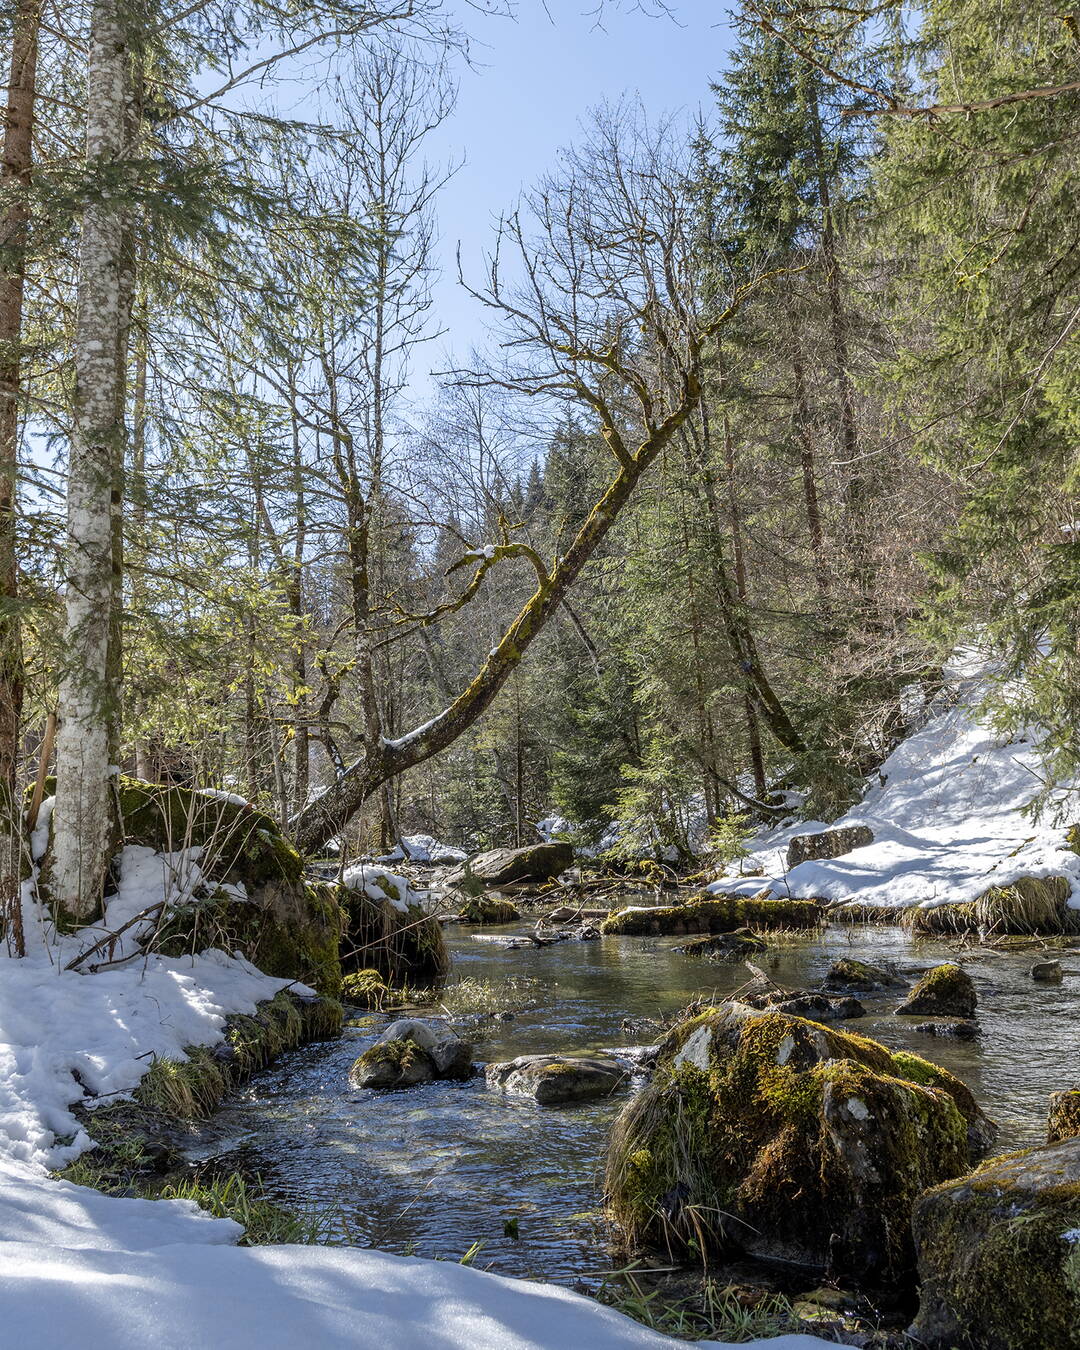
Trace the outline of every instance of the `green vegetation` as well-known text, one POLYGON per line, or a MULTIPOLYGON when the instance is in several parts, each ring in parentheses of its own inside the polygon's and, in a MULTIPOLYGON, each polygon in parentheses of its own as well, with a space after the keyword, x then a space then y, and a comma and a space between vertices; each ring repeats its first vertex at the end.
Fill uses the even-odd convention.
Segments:
POLYGON ((521 915, 516 905, 511 901, 501 897, 490 897, 479 896, 469 898, 459 911, 461 919, 466 923, 480 925, 509 923, 520 919, 521 915))
POLYGON ((731 932, 744 927, 754 930, 811 929, 822 925, 822 914, 819 906, 812 901, 790 900, 758 900, 744 897, 702 894, 675 906, 625 909, 609 916, 600 927, 604 934, 701 934, 731 932))

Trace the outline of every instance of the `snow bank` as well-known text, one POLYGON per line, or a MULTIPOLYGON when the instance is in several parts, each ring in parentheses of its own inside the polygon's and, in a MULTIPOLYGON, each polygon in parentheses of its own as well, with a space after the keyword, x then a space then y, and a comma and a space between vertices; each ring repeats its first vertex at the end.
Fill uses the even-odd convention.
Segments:
POLYGON ((760 868, 764 875, 743 878, 721 877, 708 890, 752 894, 771 883, 774 894, 894 907, 935 906, 974 900, 991 886, 1004 886, 1021 877, 1066 876, 1072 885, 1071 905, 1080 907, 1080 858, 1065 845, 1065 826, 1048 816, 1036 821, 1021 813, 1041 787, 1036 734, 1003 746, 974 710, 982 690, 978 676, 956 677, 957 704, 928 718, 925 725, 898 746, 859 806, 834 823, 836 827, 866 824, 874 833, 874 842, 836 859, 805 862, 786 872, 786 849, 792 837, 833 827, 821 822, 791 822, 755 837, 743 869, 760 868))

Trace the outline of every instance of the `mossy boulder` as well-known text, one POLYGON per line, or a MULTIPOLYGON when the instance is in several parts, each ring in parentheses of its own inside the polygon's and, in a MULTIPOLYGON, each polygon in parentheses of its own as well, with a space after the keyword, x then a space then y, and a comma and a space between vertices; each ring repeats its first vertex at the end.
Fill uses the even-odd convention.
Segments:
POLYGON ((476 925, 499 924, 513 922, 521 918, 520 911, 512 902, 502 897, 492 897, 476 896, 470 898, 458 913, 463 922, 476 925))
POLYGON ((964 1085, 946 1071, 907 1053, 893 1053, 875 1042, 776 1011, 757 1012, 738 1002, 712 1008, 676 1027, 662 1043, 654 1078, 623 1110, 613 1130, 607 1158, 606 1185, 610 1210, 632 1248, 649 1242, 720 1257, 742 1253, 797 1263, 863 1282, 887 1282, 909 1274, 914 1260, 908 1221, 914 1200, 925 1187, 966 1172, 992 1141, 994 1130, 964 1085))
POLYGON ((768 943, 746 927, 730 933, 724 933, 695 938, 675 950, 685 955, 705 957, 716 962, 738 962, 749 956, 759 955, 768 949, 768 943))
POLYGON ((1048 1143, 1054 1143, 1064 1139, 1080 1137, 1080 1088, 1074 1088, 1055 1093, 1051 1096, 1048 1118, 1048 1143))
POLYGON ((344 1001, 362 1008, 378 1011, 383 1009, 392 998, 392 991, 376 969, 366 968, 346 975, 342 979, 341 996, 344 1001))
POLYGON ((154 944, 165 955, 180 955, 213 947, 240 952, 267 974, 300 980, 327 995, 336 995, 340 987, 339 947, 342 919, 334 888, 305 878, 302 858, 271 817, 235 797, 171 785, 153 784, 121 776, 118 787, 124 845, 139 845, 166 854, 189 848, 201 849, 197 864, 208 881, 187 901, 168 910, 154 944))
POLYGON ((970 976, 956 963, 945 963, 932 969, 918 981, 903 1004, 895 1009, 896 1016, 936 1016, 969 1019, 974 1017, 977 1004, 976 990, 970 976))
POLYGON ((468 877, 493 887, 523 882, 541 882, 553 879, 572 865, 574 857, 572 845, 562 841, 552 841, 511 849, 500 848, 478 854, 446 876, 444 884, 453 887, 468 877))
POLYGON ((705 892, 679 905, 654 908, 630 907, 612 914, 601 925, 601 933, 628 935, 677 935, 726 933, 747 927, 752 930, 807 929, 819 926, 822 920, 821 910, 814 902, 799 900, 761 899, 730 895, 717 896, 705 892))
POLYGON ((420 904, 372 894, 354 887, 341 886, 335 889, 343 914, 342 966, 346 974, 374 968, 386 982, 394 986, 434 984, 445 977, 451 963, 441 923, 420 904))
POLYGON ((914 1206, 913 1225, 920 1283, 919 1312, 911 1331, 918 1343, 939 1350, 1080 1350, 1080 1138, 1072 1138, 1036 1149, 992 1160, 968 1176, 939 1185, 921 1196, 914 1206))
POLYGON ((749 1006, 757 1010, 772 1009, 818 1022, 829 1022, 861 1018, 867 1014, 864 1006, 851 995, 836 995, 813 991, 796 991, 777 988, 753 991, 743 996, 743 1000, 749 1006))
POLYGON ((540 1105, 561 1105, 609 1096, 629 1082, 629 1073, 613 1060, 583 1056, 533 1055, 488 1065, 485 1074, 488 1086, 517 1095, 529 1096, 540 1105))
POLYGON ((842 958, 832 965, 823 982, 823 988, 836 992, 853 993, 870 993, 892 988, 906 987, 907 981, 886 968, 851 958, 842 958))
POLYGON ((442 1026, 411 1019, 402 1019, 391 1024, 376 1043, 356 1059, 350 1071, 350 1080, 355 1087, 400 1088, 440 1079, 468 1079, 473 1073, 473 1046, 442 1026))

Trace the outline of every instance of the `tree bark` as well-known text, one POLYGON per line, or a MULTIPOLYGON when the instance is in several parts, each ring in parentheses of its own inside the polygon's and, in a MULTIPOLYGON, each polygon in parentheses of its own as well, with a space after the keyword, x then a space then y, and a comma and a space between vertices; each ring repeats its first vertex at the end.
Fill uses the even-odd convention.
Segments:
POLYGON ((0 190, 13 197, 0 222, 0 246, 7 261, 0 272, 0 913, 12 920, 13 951, 24 955, 18 909, 22 830, 18 775, 21 714, 24 682, 21 628, 18 612, 18 579, 16 541, 16 490, 19 440, 21 335, 22 329, 26 234, 29 217, 27 197, 31 182, 40 0, 17 0, 12 27, 12 50, 0 167, 0 190))
POLYGON ((94 0, 91 15, 87 93, 86 161, 88 169, 108 191, 95 190, 84 209, 76 318, 74 421, 68 477, 65 582, 64 666, 60 681, 53 895, 62 907, 79 919, 94 914, 100 905, 107 862, 111 808, 109 777, 109 723, 117 692, 109 683, 108 660, 113 581, 112 495, 123 450, 123 421, 120 412, 124 210, 120 182, 125 142, 127 51, 122 9, 117 0, 94 0))

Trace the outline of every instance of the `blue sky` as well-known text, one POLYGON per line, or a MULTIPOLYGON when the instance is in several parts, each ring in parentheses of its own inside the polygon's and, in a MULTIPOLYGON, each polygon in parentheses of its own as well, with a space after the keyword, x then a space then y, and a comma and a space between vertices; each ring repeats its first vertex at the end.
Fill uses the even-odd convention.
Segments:
POLYGON ((441 366, 449 343, 462 358, 472 346, 482 346, 488 318, 457 284, 455 254, 459 239, 467 274, 478 277, 481 251, 490 239, 492 222, 512 204, 517 195, 553 165, 559 147, 573 141, 582 115, 601 102, 636 93, 649 113, 685 111, 689 117, 711 105, 709 82, 722 70, 733 37, 724 0, 673 0, 670 15, 607 3, 601 16, 585 13, 592 0, 547 0, 518 0, 516 19, 486 17, 463 5, 461 20, 472 36, 474 69, 461 70, 459 100, 453 115, 430 140, 429 159, 465 161, 440 196, 438 208, 442 278, 435 292, 435 313, 448 335, 438 344, 419 350, 413 386, 423 386, 427 369, 441 366))

